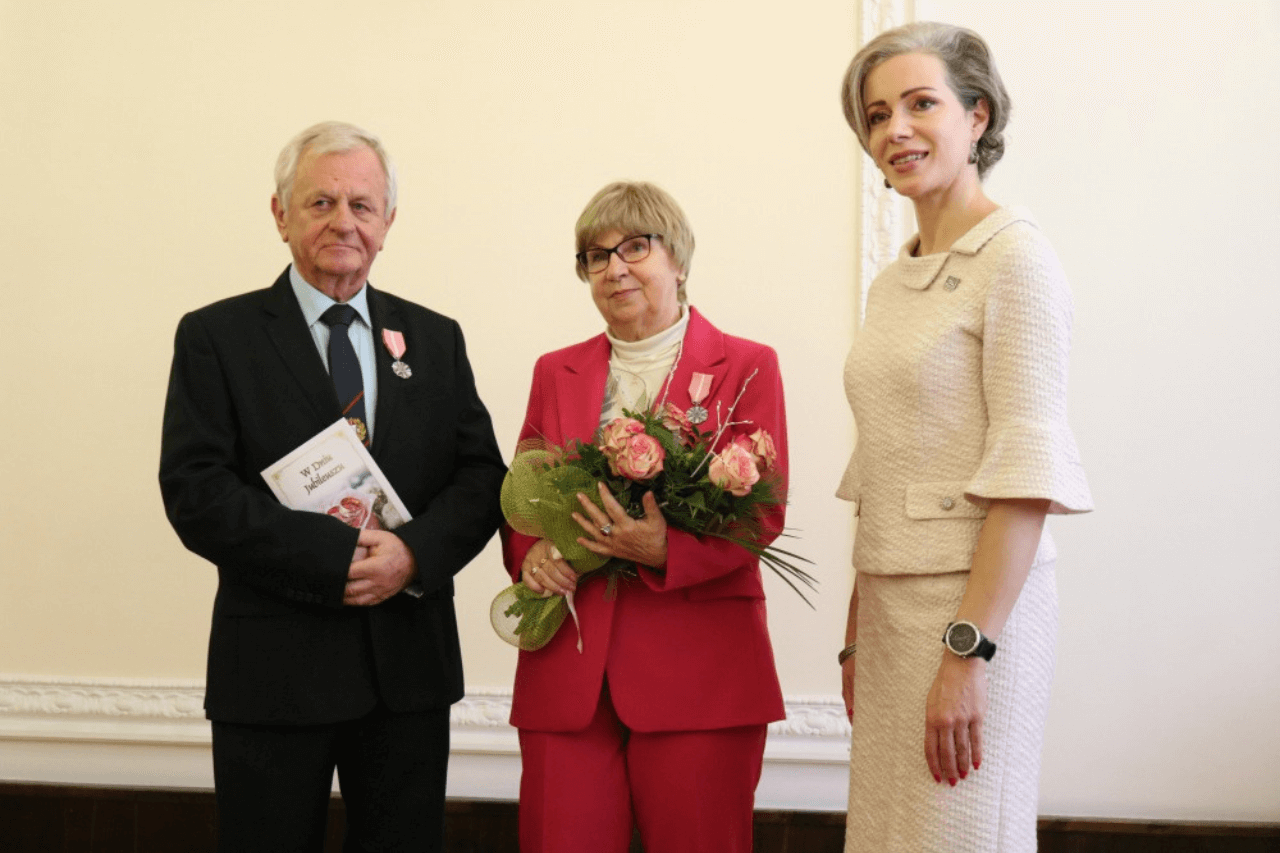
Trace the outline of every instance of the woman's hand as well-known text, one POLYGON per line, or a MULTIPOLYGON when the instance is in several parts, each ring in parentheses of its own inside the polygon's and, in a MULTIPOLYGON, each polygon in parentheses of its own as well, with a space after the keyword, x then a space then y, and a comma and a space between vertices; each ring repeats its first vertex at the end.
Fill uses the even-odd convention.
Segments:
POLYGON ((527 553, 522 564, 522 581, 531 591, 545 595, 564 595, 576 589, 577 573, 562 557, 552 542, 546 539, 540 539, 527 553))
POLYGON ((982 760, 982 726, 987 706, 985 661, 980 658, 962 658, 945 651, 938 673, 928 695, 926 710, 925 759, 937 783, 945 777, 953 787, 959 779, 965 779, 970 768, 977 770, 982 760))
POLYGON ((592 552, 605 557, 614 557, 659 569, 665 565, 667 557, 667 524, 652 493, 646 492, 641 501, 646 514, 640 519, 630 518, 602 482, 598 488, 604 507, 603 511, 583 494, 577 495, 584 512, 572 514, 587 535, 576 540, 592 552))
MULTIPOLYGON (((842 693, 846 709, 850 722, 852 722, 855 696, 854 691, 856 665, 855 654, 849 654, 841 664, 842 672, 842 693)), ((857 631, 857 615, 859 607, 859 595, 855 575, 855 582, 850 597, 845 634, 846 649, 840 653, 845 654, 851 646, 856 645, 857 631)))
POLYGON ((856 661, 856 655, 851 655, 842 663, 842 694, 848 717, 852 721, 854 710, 854 685, 856 661))
MULTIPOLYGON (((992 499, 979 534, 964 594, 954 618, 975 623, 990 637, 998 636, 1024 585, 1040 540, 1049 502, 1042 499, 992 499)), ((970 767, 977 770, 982 760, 982 725, 987 706, 986 687, 986 662, 980 658, 962 658, 945 651, 938 672, 927 698, 925 758, 937 782, 945 778, 953 785, 965 778, 970 767)))

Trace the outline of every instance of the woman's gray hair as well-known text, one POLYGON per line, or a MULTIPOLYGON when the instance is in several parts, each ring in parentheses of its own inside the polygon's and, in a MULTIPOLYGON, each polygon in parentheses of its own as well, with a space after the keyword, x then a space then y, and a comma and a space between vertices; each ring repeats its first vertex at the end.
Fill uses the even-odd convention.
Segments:
POLYGON ((384 218, 389 218, 396 208, 397 200, 397 184, 395 167, 379 139, 374 135, 352 124, 334 121, 329 121, 316 124, 300 132, 285 146, 278 157, 275 169, 276 195, 283 210, 288 210, 290 197, 298 166, 304 152, 313 151, 318 155, 347 152, 363 146, 369 147, 377 156, 382 166, 386 182, 386 192, 384 218))
POLYGON ((868 42, 854 57, 844 77, 841 96, 846 120, 856 134, 864 150, 869 153, 869 127, 863 101, 863 89, 867 77, 878 65, 891 58, 908 53, 919 53, 937 56, 946 70, 948 84, 966 110, 973 110, 980 100, 985 100, 989 111, 988 125, 977 144, 977 164, 980 179, 1003 157, 1005 145, 1003 135, 1011 107, 1011 102, 987 44, 973 31, 957 26, 933 22, 916 22, 886 31, 868 42))
MULTIPOLYGON (((695 244, 693 233, 682 210, 670 194, 652 183, 619 181, 609 184, 596 193, 586 205, 575 226, 576 253, 583 253, 601 234, 616 230, 627 236, 642 234, 658 234, 680 273, 677 294, 680 303, 687 303, 685 285, 695 244)), ((588 273, 579 261, 575 268, 579 279, 588 281, 588 273)))

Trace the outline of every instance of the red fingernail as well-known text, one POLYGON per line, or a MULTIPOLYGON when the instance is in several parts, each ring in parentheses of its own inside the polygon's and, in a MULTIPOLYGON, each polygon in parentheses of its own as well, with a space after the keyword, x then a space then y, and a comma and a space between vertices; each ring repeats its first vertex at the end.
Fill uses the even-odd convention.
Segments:
POLYGON ((941 783, 941 777, 937 774, 933 774, 933 778, 934 778, 936 783, 941 783))
POLYGON ((979 768, 980 764, 980 760, 975 760, 973 763, 973 767, 975 771, 979 768))
POLYGON ((953 778, 950 778, 949 781, 950 786, 954 787, 957 783, 957 780, 953 778))
POLYGON ((961 780, 962 780, 967 778, 967 771, 960 771, 959 775, 961 780))

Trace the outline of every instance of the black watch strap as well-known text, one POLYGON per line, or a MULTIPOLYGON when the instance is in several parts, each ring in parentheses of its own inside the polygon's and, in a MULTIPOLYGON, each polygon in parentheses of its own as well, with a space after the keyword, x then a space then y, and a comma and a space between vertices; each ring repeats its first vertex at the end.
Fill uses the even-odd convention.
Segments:
POLYGON ((992 641, 983 635, 980 635, 979 643, 969 657, 979 657, 988 662, 992 659, 996 651, 996 644, 992 641))

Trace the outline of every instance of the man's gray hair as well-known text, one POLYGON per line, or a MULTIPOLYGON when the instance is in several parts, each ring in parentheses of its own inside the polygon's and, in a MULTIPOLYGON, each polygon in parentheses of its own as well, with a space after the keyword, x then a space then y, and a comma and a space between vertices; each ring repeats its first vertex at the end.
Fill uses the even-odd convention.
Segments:
POLYGON ((397 183, 395 167, 379 139, 374 135, 353 124, 334 121, 317 123, 297 134, 281 151, 275 167, 276 194, 282 209, 288 210, 291 192, 300 160, 305 152, 313 151, 318 155, 347 152, 366 145, 376 154, 382 166, 386 180, 386 192, 384 218, 389 218, 396 208, 397 200, 397 183))

